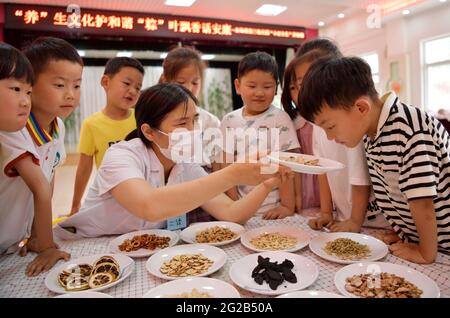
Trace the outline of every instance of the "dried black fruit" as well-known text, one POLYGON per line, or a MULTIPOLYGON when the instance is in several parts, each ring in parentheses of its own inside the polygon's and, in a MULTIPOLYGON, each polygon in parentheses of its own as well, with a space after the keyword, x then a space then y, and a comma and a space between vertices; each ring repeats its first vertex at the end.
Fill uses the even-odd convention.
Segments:
POLYGON ((283 267, 287 267, 285 268, 292 269, 294 266, 294 264, 292 263, 293 262, 287 259, 285 259, 281 265, 283 267))
POLYGON ((252 273, 252 277, 254 277, 264 270, 264 269, 261 265, 257 265, 253 270, 252 273))
POLYGON ((270 262, 270 258, 265 258, 259 255, 258 258, 258 265, 254 268, 252 272, 252 276, 257 284, 261 285, 265 280, 269 285, 272 290, 276 290, 285 280, 291 283, 296 283, 297 279, 296 275, 292 271, 294 264, 290 260, 286 259, 280 264, 277 262, 270 262))
POLYGON ((270 280, 280 280, 282 281, 283 279, 280 273, 276 271, 271 269, 267 269, 266 272, 270 280))
POLYGON ((273 280, 269 282, 269 286, 272 290, 276 290, 278 287, 278 286, 282 284, 282 281, 279 281, 273 280))
POLYGON ((288 269, 284 269, 282 275, 284 279, 285 280, 291 283, 297 283, 297 278, 295 274, 290 270, 288 269))
POLYGON ((264 281, 264 279, 262 275, 260 274, 259 274, 255 276, 254 279, 257 284, 262 285, 262 284, 264 281))

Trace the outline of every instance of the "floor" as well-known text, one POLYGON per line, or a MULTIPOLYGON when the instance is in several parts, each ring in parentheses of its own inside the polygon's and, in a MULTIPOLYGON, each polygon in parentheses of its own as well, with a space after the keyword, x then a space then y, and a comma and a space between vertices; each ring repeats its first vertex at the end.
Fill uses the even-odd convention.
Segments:
MULTIPOLYGON (((77 165, 78 161, 78 155, 68 155, 66 162, 56 170, 55 183, 54 193, 52 201, 53 213, 53 219, 55 219, 70 213, 71 206, 77 165)), ((89 185, 94 180, 95 173, 93 173, 90 180, 89 185)))

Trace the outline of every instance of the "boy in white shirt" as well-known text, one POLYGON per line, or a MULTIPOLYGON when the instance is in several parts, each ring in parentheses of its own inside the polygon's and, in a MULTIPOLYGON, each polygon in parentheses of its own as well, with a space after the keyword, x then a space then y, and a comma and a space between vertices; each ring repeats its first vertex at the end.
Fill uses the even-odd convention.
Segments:
POLYGON ((439 121, 419 108, 408 106, 400 102, 397 96, 391 92, 382 96, 378 95, 373 82, 370 66, 363 59, 356 57, 324 59, 313 64, 305 77, 299 99, 303 106, 302 115, 308 120, 313 121, 324 129, 329 139, 344 144, 350 148, 355 148, 363 139, 370 176, 378 206, 392 227, 392 233, 381 238, 388 243, 394 243, 389 248, 393 255, 415 263, 424 264, 433 262, 437 255, 438 250, 448 254, 450 250, 450 161, 450 136, 439 121))
MULTIPOLYGON (((362 142, 352 150, 343 145, 328 139, 323 129, 314 125, 312 135, 313 151, 314 155, 335 160, 345 164, 345 168, 339 171, 318 176, 320 199, 320 217, 309 220, 309 225, 314 229, 320 230, 324 226, 329 227, 331 231, 352 232, 359 232, 362 225, 370 227, 383 228, 389 227, 388 223, 382 215, 375 201, 370 181, 366 159, 362 142)), ((296 60, 295 75, 299 86, 298 91, 302 86, 302 81, 312 64, 322 58, 329 56, 337 57, 342 56, 337 46, 329 40, 324 38, 317 38, 303 44, 297 54, 296 60)), ((298 112, 303 106, 296 102, 299 106, 298 112)))
MULTIPOLYGON (((272 105, 273 99, 276 93, 278 72, 277 64, 273 57, 264 52, 255 52, 246 55, 239 63, 238 72, 238 77, 235 81, 236 90, 243 100, 244 106, 224 116, 221 125, 222 136, 228 145, 235 145, 233 150, 225 146, 225 157, 234 157, 236 153, 230 153, 235 149, 239 150, 239 144, 244 143, 246 153, 252 153, 251 146, 257 146, 258 150, 277 151, 299 151, 300 145, 292 122, 288 114, 272 105), (260 149, 261 129, 268 140, 267 149, 260 149), (279 138, 279 144, 271 145, 272 138, 279 138), (271 133, 274 129, 278 129, 279 135, 274 137, 271 133), (234 133, 227 136, 227 130, 234 133), (243 130, 243 134, 238 133, 239 129, 243 130), (255 135, 249 132, 258 132, 255 135), (271 149, 272 145, 278 148, 271 149), (227 140, 230 135, 232 140, 227 140), (246 141, 248 136, 248 144, 246 141)), ((294 196, 294 185, 293 180, 289 180, 277 189, 273 190, 268 196, 257 213, 263 213, 263 219, 277 219, 286 217, 294 214, 295 205, 294 196)), ((240 186, 227 192, 230 197, 235 200, 248 194, 254 188, 250 186, 240 186)), ((225 165, 229 163, 227 158, 221 158, 225 165)))
POLYGON ((30 97, 32 84, 34 79, 32 67, 28 60, 20 51, 8 44, 0 42, 0 115, 0 131, 11 132, 18 131, 24 127, 30 112, 31 102, 30 97))
POLYGON ((0 177, 0 213, 2 221, 0 225, 0 253, 17 251, 20 247, 20 254, 24 255, 29 251, 40 253, 27 267, 26 272, 27 276, 36 276, 41 272, 49 270, 59 259, 69 260, 70 255, 58 249, 53 240, 52 225, 52 210, 51 203, 55 169, 65 159, 64 142, 64 124, 58 117, 67 117, 79 103, 81 78, 83 63, 75 48, 64 40, 50 37, 36 39, 24 52, 33 67, 36 78, 31 96, 32 110, 25 128, 17 132, 0 134, 0 139, 2 146, 0 159, 2 170, 0 177))

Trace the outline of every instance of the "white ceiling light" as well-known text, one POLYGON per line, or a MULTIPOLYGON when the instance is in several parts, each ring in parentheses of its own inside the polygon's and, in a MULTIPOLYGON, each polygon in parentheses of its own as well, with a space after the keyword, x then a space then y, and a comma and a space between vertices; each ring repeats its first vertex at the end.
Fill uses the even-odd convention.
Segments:
POLYGON ((213 54, 203 54, 201 57, 202 60, 211 60, 215 58, 215 55, 213 54))
POLYGON ((342 12, 338 14, 338 18, 341 19, 345 18, 345 14, 343 14, 342 12))
POLYGON ((319 21, 318 24, 319 27, 321 27, 325 26, 325 22, 323 21, 319 21))
POLYGON ((78 54, 82 57, 86 56, 86 52, 83 50, 77 50, 78 54))
POLYGON ((116 56, 119 57, 132 57, 133 53, 132 52, 124 51, 119 51, 116 56))
POLYGON ((167 57, 168 53, 161 53, 160 56, 161 59, 165 59, 167 57))
POLYGON ((408 9, 402 11, 403 16, 404 15, 409 15, 410 14, 410 10, 406 10, 408 9))
POLYGON ((192 6, 192 4, 197 0, 166 0, 164 4, 168 6, 173 6, 188 7, 192 6))
POLYGON ((276 16, 285 11, 288 8, 285 6, 276 5, 270 4, 265 4, 263 5, 257 9, 255 13, 259 15, 266 16, 276 16))
POLYGON ((443 3, 447 2, 447 0, 440 0, 441 3, 443 3))

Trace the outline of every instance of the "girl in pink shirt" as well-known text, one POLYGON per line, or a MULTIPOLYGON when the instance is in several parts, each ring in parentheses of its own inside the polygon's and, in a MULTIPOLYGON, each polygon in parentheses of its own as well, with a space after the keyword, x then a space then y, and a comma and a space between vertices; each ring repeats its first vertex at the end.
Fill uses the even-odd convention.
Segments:
MULTIPOLYGON (((301 152, 308 155, 313 155, 313 150, 312 139, 313 125, 300 116, 298 112, 297 99, 299 92, 301 80, 296 78, 296 67, 302 67, 299 63, 299 58, 294 58, 287 66, 284 74, 283 89, 281 99, 282 104, 284 109, 289 115, 293 121, 301 148, 301 152)), ((301 178, 300 176, 295 179, 295 187, 296 193, 295 197, 296 201, 296 211, 299 213, 303 209, 311 208, 320 206, 320 200, 317 176, 309 174, 301 174, 301 178)))

